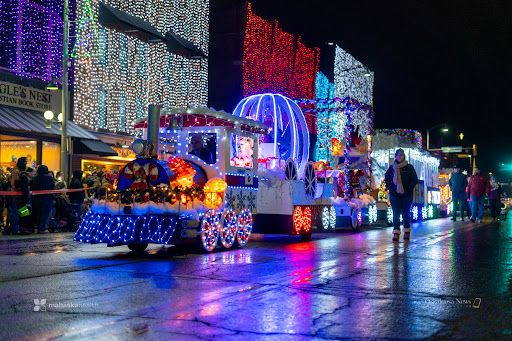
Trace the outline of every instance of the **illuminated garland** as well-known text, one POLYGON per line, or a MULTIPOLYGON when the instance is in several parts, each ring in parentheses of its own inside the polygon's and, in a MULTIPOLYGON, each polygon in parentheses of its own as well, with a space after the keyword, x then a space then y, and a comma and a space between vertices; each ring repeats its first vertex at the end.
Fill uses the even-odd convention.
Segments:
POLYGON ((414 205, 411 207, 412 219, 414 220, 418 220, 419 216, 419 213, 418 206, 414 205))
POLYGON ((428 205, 428 211, 427 215, 429 219, 433 218, 434 216, 434 209, 433 205, 428 205))
POLYGON ((321 221, 322 219, 322 226, 324 229, 333 228, 335 227, 335 214, 334 217, 334 222, 332 218, 332 213, 334 210, 334 208, 330 208, 326 206, 322 210, 321 221))
POLYGON ((427 207, 423 206, 421 209, 421 217, 424 221, 425 220, 428 218, 427 210, 427 207))
MULTIPOLYGON (((419 221, 424 220, 431 219, 435 218, 435 205, 431 205, 413 204, 410 209, 409 214, 412 221, 419 221)), ((391 206, 388 206, 387 211, 387 219, 388 223, 392 223, 393 219, 393 211, 391 206)), ((403 222, 403 218, 400 214, 400 222, 403 222)))
POLYGON ((388 206, 386 215, 387 217, 387 221, 390 225, 393 221, 393 211, 391 206, 388 206))
POLYGON ((377 208, 375 204, 371 204, 370 206, 369 204, 368 213, 369 223, 372 224, 376 222, 377 222, 378 217, 378 213, 377 208))
POLYGON ((179 186, 172 188, 165 186, 150 187, 146 189, 136 189, 120 190, 108 189, 104 198, 107 202, 118 202, 122 204, 127 205, 134 203, 143 203, 147 202, 162 203, 169 202, 172 206, 179 201, 182 204, 187 204, 196 199, 203 202, 205 195, 202 187, 195 184, 187 188, 179 186))
POLYGON ((277 21, 267 21, 253 13, 251 2, 248 2, 243 48, 244 50, 242 63, 243 95, 247 96, 264 92, 276 92, 292 98, 315 98, 315 78, 319 68, 319 60, 320 52, 319 48, 309 48, 304 45, 300 36, 284 32, 279 26, 277 21))
MULTIPOLYGON (((92 129, 104 128, 114 132, 134 132, 130 123, 146 114, 146 106, 150 103, 172 107, 193 105, 198 106, 207 104, 208 60, 189 60, 180 56, 169 54, 164 44, 147 44, 133 37, 101 27, 97 21, 99 0, 79 0, 77 15, 79 25, 78 40, 74 50, 76 72, 75 91, 75 109, 74 122, 92 129)), ((193 43, 204 51, 208 51, 209 29, 208 25, 209 7, 209 0, 171 0, 164 2, 157 0, 150 0, 143 2, 135 0, 110 0, 105 3, 147 21, 163 33, 172 30, 177 34, 193 43)))
POLYGON ((117 245, 135 243, 147 243, 170 244, 179 221, 187 218, 174 216, 132 216, 134 215, 116 216, 93 213, 89 211, 84 218, 74 237, 75 241, 90 243, 106 243, 113 246, 117 245))

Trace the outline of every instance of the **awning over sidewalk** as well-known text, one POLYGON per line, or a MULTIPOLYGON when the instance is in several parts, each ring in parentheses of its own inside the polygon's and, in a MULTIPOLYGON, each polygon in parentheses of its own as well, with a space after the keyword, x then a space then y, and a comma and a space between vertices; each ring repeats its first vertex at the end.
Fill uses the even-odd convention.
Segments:
MULTIPOLYGON (((38 113, 28 110, 6 107, 0 107, 0 129, 5 130, 10 130, 22 133, 28 133, 61 136, 60 123, 52 123, 51 128, 46 128, 46 121, 44 118, 42 113, 38 113)), ((70 121, 67 124, 68 135, 72 137, 91 140, 99 140, 96 136, 70 121)))
POLYGON ((75 141, 74 148, 74 154, 91 154, 101 156, 118 156, 118 153, 113 150, 110 146, 98 140, 91 140, 82 139, 75 141))
POLYGON ((165 37, 154 27, 148 22, 138 17, 129 14, 125 12, 101 2, 99 4, 99 23, 104 26, 110 29, 116 30, 127 35, 134 36, 147 43, 156 43, 165 41, 165 37))

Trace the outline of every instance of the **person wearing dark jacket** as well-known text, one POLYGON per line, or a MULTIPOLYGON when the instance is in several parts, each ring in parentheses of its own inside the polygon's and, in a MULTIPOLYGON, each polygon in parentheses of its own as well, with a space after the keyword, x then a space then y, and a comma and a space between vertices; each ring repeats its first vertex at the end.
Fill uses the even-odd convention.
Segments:
POLYGON ((393 213, 393 241, 398 241, 401 232, 400 229, 400 216, 402 216, 404 227, 404 240, 410 239, 410 210, 413 199, 413 191, 418 182, 417 174, 413 166, 409 164, 405 159, 405 151, 401 148, 395 151, 395 160, 385 174, 385 182, 389 191, 389 195, 393 213))
MULTIPOLYGON (((30 182, 30 177, 26 170, 19 167, 20 171, 19 177, 15 184, 17 190, 21 192, 21 195, 17 201, 17 205, 18 213, 21 208, 27 207, 31 212, 32 208, 30 198, 30 190, 29 186, 30 182)), ((33 227, 32 214, 27 216, 19 216, 19 226, 21 234, 31 234, 33 231, 33 227)))
MULTIPOLYGON (((33 214, 34 222, 37 224, 39 233, 45 233, 46 229, 52 210, 54 198, 54 194, 43 194, 41 195, 33 195, 32 199, 33 207, 33 214)), ((51 190, 55 189, 55 182, 53 178, 49 173, 47 165, 40 165, 37 170, 37 175, 32 179, 31 188, 33 191, 46 190, 51 190)))
POLYGON ((449 181, 450 189, 452 193, 453 213, 452 221, 457 221, 457 210, 461 209, 460 210, 461 220, 464 220, 464 209, 465 201, 467 197, 465 192, 467 185, 467 180, 466 175, 462 174, 459 166, 455 165, 449 181))
MULTIPOLYGON (((85 198, 85 194, 84 190, 79 192, 71 192, 68 194, 74 213, 75 217, 79 217, 81 208, 85 198)), ((75 170, 72 177, 71 181, 69 185, 69 189, 82 189, 83 185, 82 181, 83 173, 81 170, 75 170)))
MULTIPOLYGON (((21 196, 11 196, 11 199, 9 213, 10 220, 9 222, 11 229, 11 234, 20 234, 20 218, 18 212, 18 208, 23 206, 25 204, 21 204, 21 196)), ((14 192, 21 191, 21 188, 19 187, 21 174, 26 171, 27 163, 26 157, 21 157, 17 159, 17 163, 15 167, 11 172, 9 183, 10 190, 14 192)))

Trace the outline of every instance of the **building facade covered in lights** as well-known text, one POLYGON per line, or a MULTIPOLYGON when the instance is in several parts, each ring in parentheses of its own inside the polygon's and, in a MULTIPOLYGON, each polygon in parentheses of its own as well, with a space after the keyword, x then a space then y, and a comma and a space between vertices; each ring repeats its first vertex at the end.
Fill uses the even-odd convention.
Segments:
MULTIPOLYGON (((317 47, 306 44, 299 34, 285 31, 278 20, 263 17, 258 11, 257 2, 244 1, 236 2, 225 0, 220 0, 211 3, 211 45, 209 61, 216 68, 211 68, 209 77, 210 81, 210 89, 208 106, 216 108, 223 108, 227 111, 232 111, 240 100, 248 96, 266 93, 273 93, 282 95, 295 100, 316 98, 316 75, 319 70, 321 50, 317 47)), ((306 114, 306 119, 312 142, 310 148, 311 153, 316 140, 316 116, 312 114, 306 114)))
MULTIPOLYGON (((206 106, 208 97, 208 60, 191 60, 168 52, 164 43, 149 44, 127 35, 101 26, 98 22, 98 0, 77 0, 77 37, 72 53, 75 69, 74 122, 95 131, 99 137, 105 141, 123 146, 128 145, 134 132, 133 121, 147 115, 148 104, 156 104, 168 108, 194 106, 206 106)), ((158 0, 109 0, 104 3, 148 22, 160 32, 164 34, 170 30, 193 43, 207 54, 209 38, 209 1, 201 0, 171 0, 163 2, 158 0)), ((90 160, 86 166, 82 160, 83 168, 92 168, 103 163, 99 160, 90 160)), ((117 164, 112 160, 105 165, 119 167, 124 161, 119 159, 117 164)))
MULTIPOLYGON (((126 147, 132 142, 134 132, 132 121, 146 115, 148 104, 161 104, 165 106, 199 106, 208 104, 208 61, 190 60, 168 53, 164 44, 147 44, 136 39, 102 27, 98 22, 98 0, 69 0, 70 38, 69 50, 71 58, 69 87, 71 96, 71 121, 68 130, 72 139, 71 168, 92 171, 104 168, 117 169, 133 156, 126 147)), ((4 166, 12 166, 16 159, 22 156, 28 157, 33 166, 44 163, 52 170, 58 170, 60 162, 60 124, 57 119, 61 106, 61 91, 46 91, 48 83, 60 86, 62 73, 63 1, 13 0, 0 2, 0 163, 4 166), (47 110, 54 112, 54 121, 49 125, 42 115, 47 110)), ((209 39, 209 0, 171 0, 164 2, 153 0, 108 0, 103 2, 149 22, 162 33, 171 30, 207 52, 209 39)))
POLYGON ((319 70, 321 52, 319 48, 306 45, 301 36, 284 30, 278 21, 265 18, 259 15, 255 9, 256 5, 248 1, 242 1, 235 5, 230 1, 218 1, 212 4, 211 13, 212 22, 211 45, 216 47, 211 49, 210 62, 216 68, 211 70, 210 75, 211 87, 209 97, 209 105, 231 111, 242 98, 262 93, 277 93, 295 100, 306 98, 311 99, 316 98, 316 74, 319 70))
MULTIPOLYGON (((20 157, 26 157, 29 166, 34 167, 40 164, 46 164, 52 172, 60 169, 60 123, 58 119, 61 108, 61 90, 51 91, 45 89, 49 83, 59 84, 62 74, 62 25, 63 1, 18 0, 0 1, 0 164, 4 169, 14 166, 20 157), (53 122, 46 121, 42 114, 50 110, 54 117, 53 122)), ((71 122, 68 125, 68 132, 77 151, 86 144, 96 144, 115 156, 115 152, 100 142, 98 138, 86 130, 71 122)), ((74 22, 75 2, 70 1, 70 20, 74 22)), ((71 69, 71 83, 74 75, 71 69)), ((74 31, 74 24, 70 29, 74 31)))

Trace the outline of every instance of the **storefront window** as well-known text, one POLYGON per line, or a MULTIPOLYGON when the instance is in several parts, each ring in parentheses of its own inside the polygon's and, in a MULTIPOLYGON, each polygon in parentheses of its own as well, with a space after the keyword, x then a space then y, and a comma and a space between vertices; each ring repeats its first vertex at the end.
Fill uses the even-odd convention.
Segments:
POLYGON ((111 173, 117 173, 122 168, 126 165, 126 162, 113 162, 109 161, 91 160, 82 160, 82 170, 87 173, 100 172, 100 171, 106 174, 111 173))
POLYGON ((42 164, 46 165, 50 171, 56 171, 60 170, 60 144, 56 143, 48 142, 43 142, 42 149, 42 164))
POLYGON ((15 166, 18 158, 23 157, 27 157, 27 165, 31 167, 35 168, 36 164, 36 152, 37 148, 36 141, 0 141, 0 165, 5 168, 15 166))

